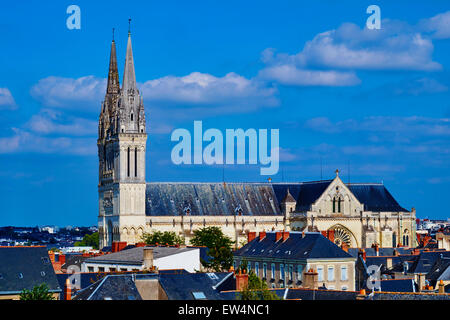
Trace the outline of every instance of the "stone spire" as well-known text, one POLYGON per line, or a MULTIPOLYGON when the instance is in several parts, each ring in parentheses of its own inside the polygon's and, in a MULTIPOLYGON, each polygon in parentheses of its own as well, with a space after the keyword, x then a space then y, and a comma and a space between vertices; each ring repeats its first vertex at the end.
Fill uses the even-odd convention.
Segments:
POLYGON ((128 39, 126 56, 124 72, 123 80, 122 89, 125 94, 132 94, 137 91, 135 72, 133 56, 131 38, 131 34, 129 31, 128 35, 128 39))
POLYGON ((116 52, 116 48, 114 39, 114 35, 113 38, 111 45, 110 61, 109 66, 108 80, 107 87, 107 94, 118 94, 120 90, 119 76, 117 62, 116 52))

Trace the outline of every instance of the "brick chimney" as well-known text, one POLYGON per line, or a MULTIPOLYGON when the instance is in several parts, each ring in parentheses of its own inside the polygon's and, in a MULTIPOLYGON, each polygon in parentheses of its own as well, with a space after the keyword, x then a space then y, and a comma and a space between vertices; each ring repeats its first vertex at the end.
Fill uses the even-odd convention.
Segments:
POLYGON ((238 274, 235 275, 236 279, 236 290, 241 291, 245 289, 248 285, 248 274, 244 272, 243 274, 241 271, 241 269, 238 274))
POLYGON ((256 232, 248 232, 247 236, 248 238, 248 243, 249 243, 255 239, 256 237, 256 232))
POLYGON ((366 253, 364 249, 360 249, 359 252, 359 253, 364 261, 366 261, 366 253))
POLYGON ((281 231, 277 231, 276 234, 276 242, 278 242, 282 237, 282 232, 281 231))
POLYGON ((282 236, 283 242, 287 240, 289 237, 289 232, 287 231, 283 231, 282 236))
POLYGON ((374 247, 376 254, 376 256, 379 256, 379 246, 377 242, 376 244, 375 242, 374 247))
POLYGON ((445 294, 445 286, 443 280, 440 280, 439 284, 438 293, 441 294, 445 294))
POLYGON ((260 241, 264 239, 266 236, 266 232, 264 231, 260 232, 259 233, 259 239, 260 241))
POLYGON ((66 258, 64 254, 59 254, 59 261, 60 265, 61 265, 65 264, 66 260, 66 258))
POLYGON ((64 289, 64 300, 71 300, 72 296, 72 292, 71 287, 72 285, 69 278, 67 278, 66 281, 64 289))
POLYGON ((112 253, 118 252, 122 250, 127 246, 127 242, 113 242, 112 245, 112 253))
POLYGON ((153 268, 153 248, 145 247, 143 249, 143 268, 145 269, 149 269, 153 268))
POLYGON ((327 233, 327 237, 330 241, 334 243, 335 238, 334 235, 335 231, 333 230, 328 230, 327 233))
POLYGON ((50 261, 52 262, 50 263, 54 263, 55 261, 55 253, 53 251, 49 251, 48 253, 50 261))
POLYGON ((347 243, 343 242, 341 246, 342 250, 345 250, 343 251, 348 252, 349 247, 347 243))
POLYGON ((311 268, 306 272, 304 273, 303 278, 303 285, 301 285, 305 288, 316 289, 318 288, 318 273, 314 270, 311 268))
POLYGON ((145 243, 141 242, 140 243, 136 243, 135 247, 144 247, 147 245, 145 243))
POLYGON ((325 231, 321 231, 321 233, 324 237, 328 238, 328 234, 326 230, 325 231))

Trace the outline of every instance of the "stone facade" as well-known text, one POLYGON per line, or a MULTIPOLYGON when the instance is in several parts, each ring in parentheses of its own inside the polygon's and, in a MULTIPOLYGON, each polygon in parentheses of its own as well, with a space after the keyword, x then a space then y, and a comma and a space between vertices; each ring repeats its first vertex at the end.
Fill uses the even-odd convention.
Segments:
POLYGON ((246 241, 248 233, 266 230, 292 230, 333 231, 333 241, 340 245, 344 243, 352 247, 370 247, 376 243, 383 247, 402 245, 415 246, 415 210, 408 211, 401 208, 382 185, 368 184, 362 185, 344 184, 337 173, 335 179, 308 183, 264 184, 211 184, 205 192, 205 185, 192 183, 176 187, 166 184, 164 190, 152 193, 156 187, 145 182, 145 160, 147 136, 143 101, 136 84, 131 38, 129 33, 122 89, 119 82, 115 45, 112 41, 107 90, 99 118, 98 154, 99 158, 99 205, 98 222, 101 247, 108 246, 114 241, 125 241, 131 244, 140 242, 144 232, 158 231, 173 231, 185 238, 188 243, 196 229, 208 226, 220 226, 225 234, 234 240, 237 248, 246 241), (375 197, 371 198, 371 189, 375 189, 375 197), (153 206, 164 201, 165 206, 153 206), (364 193, 364 187, 370 191, 364 193), (199 191, 203 195, 200 200, 199 191), (378 199, 380 193, 383 197, 378 199))

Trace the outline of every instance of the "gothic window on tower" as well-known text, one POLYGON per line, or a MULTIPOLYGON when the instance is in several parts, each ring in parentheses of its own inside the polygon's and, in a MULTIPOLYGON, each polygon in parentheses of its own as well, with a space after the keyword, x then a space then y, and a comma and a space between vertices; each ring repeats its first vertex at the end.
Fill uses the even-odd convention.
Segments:
POLYGON ((131 114, 131 121, 133 121, 133 114, 131 114))
POLYGON ((127 175, 129 178, 130 174, 130 149, 128 146, 127 155, 127 175))
POLYGON ((137 177, 137 155, 138 157, 137 151, 138 153, 137 148, 135 148, 135 158, 134 156, 135 160, 134 162, 135 170, 135 177, 137 177))

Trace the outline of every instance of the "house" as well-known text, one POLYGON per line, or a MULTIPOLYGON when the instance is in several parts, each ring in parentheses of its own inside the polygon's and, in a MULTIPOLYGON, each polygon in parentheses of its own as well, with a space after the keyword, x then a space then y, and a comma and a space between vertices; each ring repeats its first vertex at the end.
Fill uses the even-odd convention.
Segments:
POLYGON ((81 272, 104 272, 127 271, 136 271, 153 268, 161 269, 186 269, 189 273, 201 270, 200 255, 200 249, 193 247, 145 246, 139 246, 108 254, 90 258, 82 262, 81 272))
POLYGON ((21 291, 25 289, 31 290, 34 287, 46 283, 49 289, 49 292, 53 294, 54 298, 58 299, 59 295, 62 290, 58 282, 49 257, 46 247, 42 246, 36 247, 0 247, 0 300, 19 300, 21 291))
POLYGON ((222 300, 227 299, 228 295, 220 293, 223 291, 236 289, 236 285, 239 280, 239 275, 235 275, 231 272, 205 273, 190 273, 173 271, 175 272, 150 273, 146 274, 125 274, 107 275, 93 284, 77 292, 72 300, 222 300))
POLYGON ((355 290, 355 263, 356 259, 318 232, 292 232, 281 231, 277 232, 260 232, 258 237, 250 232, 248 244, 234 252, 234 267, 238 268, 241 264, 247 264, 248 272, 253 272, 266 282, 270 288, 301 287, 317 287, 321 285, 329 289, 346 290, 355 290))

